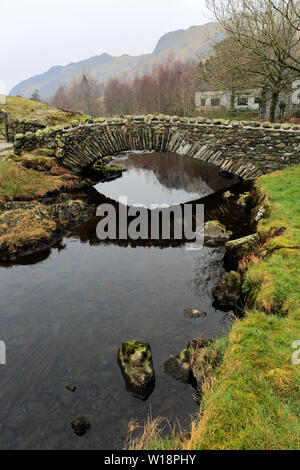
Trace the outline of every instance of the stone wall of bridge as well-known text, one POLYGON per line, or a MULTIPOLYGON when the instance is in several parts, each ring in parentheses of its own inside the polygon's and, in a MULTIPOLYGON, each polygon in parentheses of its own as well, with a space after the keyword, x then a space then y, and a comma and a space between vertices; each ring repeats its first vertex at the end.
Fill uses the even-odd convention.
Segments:
POLYGON ((115 154, 124 151, 145 151, 174 152, 208 162, 223 170, 233 173, 244 178, 254 178, 258 176, 293 164, 300 163, 300 131, 299 126, 251 122, 231 122, 219 120, 210 121, 202 118, 182 118, 166 116, 157 117, 153 116, 142 116, 108 119, 102 118, 82 124, 77 122, 64 126, 56 126, 16 135, 14 142, 16 152, 26 151, 39 148, 46 148, 52 151, 61 164, 75 174, 79 174, 85 169, 102 157, 115 154))

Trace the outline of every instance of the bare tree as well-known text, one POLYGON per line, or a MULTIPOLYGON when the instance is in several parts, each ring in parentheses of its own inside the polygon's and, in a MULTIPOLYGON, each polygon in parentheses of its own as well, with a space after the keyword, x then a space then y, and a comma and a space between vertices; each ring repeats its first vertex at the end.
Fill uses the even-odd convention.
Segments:
POLYGON ((283 66, 285 66, 298 73, 300 73, 300 5, 299 1, 291 0, 271 0, 272 7, 277 13, 281 20, 288 23, 292 31, 294 31, 294 44, 292 48, 288 49, 285 45, 284 41, 281 41, 277 36, 270 38, 275 42, 279 52, 278 59, 283 66))
POLYGON ((247 88, 260 86, 260 82, 257 77, 253 73, 251 61, 243 54, 243 50, 239 44, 228 37, 214 46, 212 55, 208 58, 200 72, 200 80, 202 76, 202 79, 214 88, 218 90, 230 93, 231 101, 231 109, 233 110, 235 106, 235 101, 238 90, 247 88))
POLYGON ((67 109, 71 109, 71 104, 69 99, 67 95, 67 91, 65 87, 64 86, 60 86, 57 90, 53 98, 51 98, 50 103, 51 105, 56 107, 59 108, 67 109))
MULTIPOLYGON (((287 65, 290 55, 294 53, 298 45, 295 30, 290 21, 283 15, 278 14, 273 4, 274 0, 207 0, 207 5, 229 37, 240 46, 243 56, 247 59, 249 74, 257 78, 263 91, 263 100, 270 99, 270 120, 274 122, 276 109, 280 93, 288 89, 295 77, 295 73, 287 65)), ((284 3, 284 0, 276 0, 278 5, 284 3)))

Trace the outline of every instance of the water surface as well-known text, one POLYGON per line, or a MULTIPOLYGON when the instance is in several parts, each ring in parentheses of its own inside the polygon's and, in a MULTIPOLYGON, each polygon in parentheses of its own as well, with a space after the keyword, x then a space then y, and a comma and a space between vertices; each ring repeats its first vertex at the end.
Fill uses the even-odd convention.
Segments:
MULTIPOLYGON (((191 415, 197 411, 191 388, 173 380, 165 374, 163 365, 170 355, 179 353, 190 339, 201 336, 216 337, 225 331, 224 313, 214 309, 211 304, 211 289, 223 274, 222 249, 203 248, 200 252, 188 252, 181 247, 127 246, 114 243, 100 243, 95 236, 97 218, 92 219, 45 253, 29 257, 12 266, 0 268, 0 338, 7 344, 7 366, 0 366, 0 449, 119 449, 123 447, 128 421, 133 417, 143 422, 150 410, 153 416, 163 415, 174 421, 178 419, 183 428, 188 427, 191 415), (150 342, 152 350, 157 386, 147 401, 143 402, 131 396, 125 389, 125 385, 117 363, 117 350, 122 342, 134 339, 150 342), (86 416, 93 425, 85 436, 79 437, 72 432, 70 422, 81 416, 86 416), (193 320, 184 318, 182 311, 190 306, 207 312, 207 317, 193 320), (78 388, 73 394, 65 389, 70 382, 78 388)), ((198 161, 169 154, 132 155, 121 164, 127 168, 121 179, 97 185, 96 190, 105 198, 117 200, 119 195, 127 195, 129 204, 139 202, 149 206, 153 203, 174 204, 194 200, 233 184, 219 176, 215 169, 198 161)))

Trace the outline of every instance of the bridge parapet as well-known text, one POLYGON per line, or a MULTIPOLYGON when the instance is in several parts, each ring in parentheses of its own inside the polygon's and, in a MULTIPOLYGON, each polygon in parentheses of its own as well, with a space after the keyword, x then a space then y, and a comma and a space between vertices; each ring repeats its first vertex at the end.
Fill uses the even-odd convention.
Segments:
POLYGON ((46 148, 52 152, 62 165, 75 174, 79 174, 85 169, 104 156, 116 154, 123 151, 145 151, 174 152, 211 163, 221 169, 228 171, 245 178, 255 178, 261 174, 273 171, 300 162, 300 128, 291 124, 275 124, 267 123, 215 120, 211 121, 204 118, 182 118, 175 116, 149 116, 127 116, 123 118, 102 118, 80 122, 76 121, 64 126, 56 126, 16 135, 14 143, 16 152, 41 148, 46 148))

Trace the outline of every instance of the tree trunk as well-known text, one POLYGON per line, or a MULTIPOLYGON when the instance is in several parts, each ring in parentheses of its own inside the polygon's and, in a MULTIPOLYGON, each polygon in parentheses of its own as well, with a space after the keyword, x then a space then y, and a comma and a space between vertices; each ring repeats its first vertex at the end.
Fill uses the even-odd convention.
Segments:
POLYGON ((263 88, 262 90, 259 107, 259 117, 260 119, 264 119, 266 114, 267 100, 267 90, 263 88))
POLYGON ((270 113, 270 122, 275 122, 276 112, 277 105, 279 97, 279 93, 278 91, 274 91, 272 94, 271 98, 270 113))

